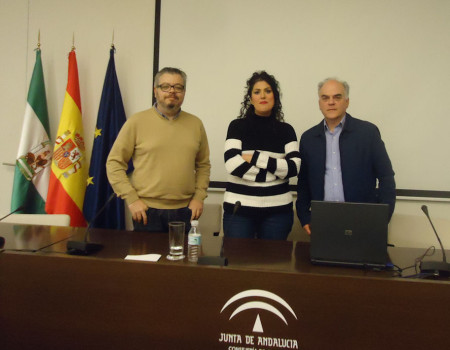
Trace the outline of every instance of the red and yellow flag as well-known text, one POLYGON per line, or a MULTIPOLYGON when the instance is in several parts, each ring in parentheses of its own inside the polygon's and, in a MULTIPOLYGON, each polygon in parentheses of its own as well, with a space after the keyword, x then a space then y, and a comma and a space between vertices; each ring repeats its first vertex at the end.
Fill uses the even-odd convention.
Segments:
POLYGON ((48 193, 46 205, 46 211, 50 214, 68 214, 71 218, 70 225, 75 227, 86 226, 86 221, 83 215, 83 203, 86 189, 87 171, 85 160, 85 148, 84 144, 80 92, 79 88, 78 71, 75 51, 73 49, 69 54, 69 59, 68 80, 63 108, 57 133, 54 149, 48 193))

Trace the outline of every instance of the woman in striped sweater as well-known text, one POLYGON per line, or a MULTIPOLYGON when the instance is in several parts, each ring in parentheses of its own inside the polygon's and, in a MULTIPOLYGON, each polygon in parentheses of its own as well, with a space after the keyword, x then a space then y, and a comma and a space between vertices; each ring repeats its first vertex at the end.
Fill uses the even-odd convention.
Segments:
POLYGON ((300 159, 296 134, 292 126, 284 122, 284 116, 280 99, 280 90, 278 82, 275 78, 264 71, 254 73, 247 82, 247 91, 241 108, 239 117, 231 122, 228 129, 224 156, 228 179, 224 200, 224 216, 223 221, 224 233, 226 237, 273 239, 285 240, 292 228, 293 220, 293 200, 289 188, 289 178, 297 176, 300 164, 300 159))

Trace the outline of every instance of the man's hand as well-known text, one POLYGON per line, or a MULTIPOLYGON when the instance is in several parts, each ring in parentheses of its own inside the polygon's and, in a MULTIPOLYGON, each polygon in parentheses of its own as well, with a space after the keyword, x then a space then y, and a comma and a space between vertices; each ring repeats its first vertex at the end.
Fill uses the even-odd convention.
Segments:
POLYGON ((133 220, 137 222, 141 222, 141 220, 145 226, 147 223, 147 217, 146 212, 148 208, 148 206, 140 199, 139 199, 134 202, 128 206, 132 215, 133 220))
POLYGON ((303 226, 303 228, 309 236, 310 234, 311 236, 311 231, 310 226, 311 225, 307 224, 303 226))
POLYGON ((203 210, 203 202, 195 199, 192 199, 189 204, 188 206, 191 210, 192 212, 191 221, 199 219, 202 214, 203 210))

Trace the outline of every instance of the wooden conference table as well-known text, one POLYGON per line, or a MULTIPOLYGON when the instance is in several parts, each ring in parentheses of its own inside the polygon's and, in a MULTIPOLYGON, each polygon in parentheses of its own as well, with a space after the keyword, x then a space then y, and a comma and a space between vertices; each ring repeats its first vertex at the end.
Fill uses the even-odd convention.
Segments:
MULTIPOLYGON (((85 229, 73 228, 0 224, 0 234, 6 241, 0 256, 0 349, 230 349, 438 349, 449 348, 450 306, 450 281, 398 278, 393 271, 368 271, 358 269, 314 266, 309 263, 309 243, 236 239, 224 239, 224 254, 230 262, 226 267, 196 265, 186 261, 172 262, 166 259, 168 248, 168 235, 96 229, 91 230, 91 241, 103 243, 104 249, 89 257, 72 256, 65 254, 67 239, 83 240, 85 229), (124 260, 125 255, 157 253, 162 255, 158 263, 124 260)), ((401 267, 412 265, 415 258, 423 253, 423 249, 388 248, 393 263, 401 267)), ((204 240, 222 239, 204 235, 204 240)))

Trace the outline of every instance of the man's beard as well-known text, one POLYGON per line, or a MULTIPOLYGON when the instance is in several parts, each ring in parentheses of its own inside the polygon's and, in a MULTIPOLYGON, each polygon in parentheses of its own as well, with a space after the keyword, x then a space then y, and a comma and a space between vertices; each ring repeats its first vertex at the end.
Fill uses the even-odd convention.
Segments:
POLYGON ((176 100, 172 100, 174 99, 170 100, 168 101, 170 102, 166 103, 167 108, 169 109, 173 109, 178 108, 178 106, 176 102, 179 102, 176 100))

